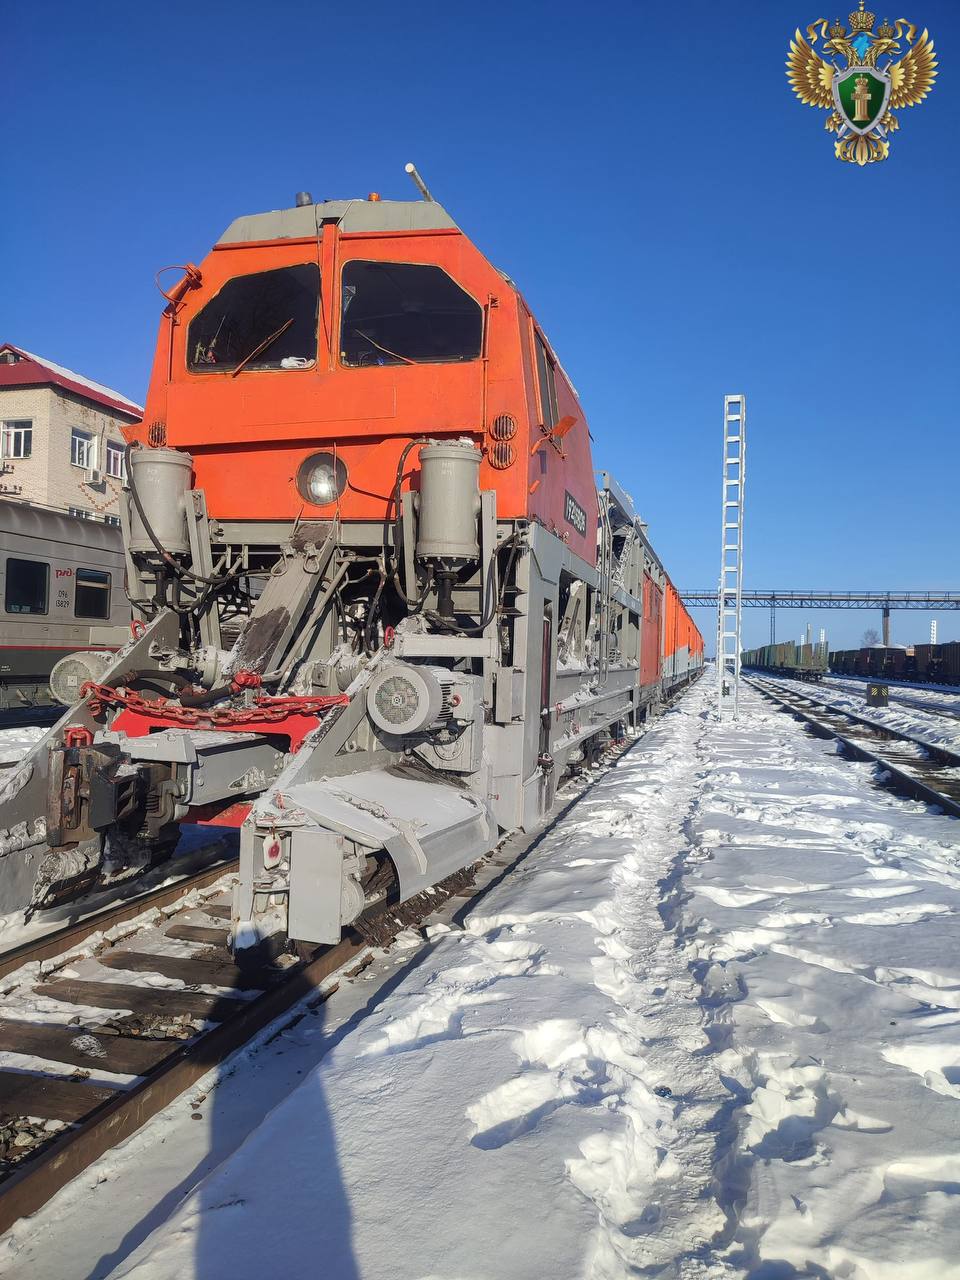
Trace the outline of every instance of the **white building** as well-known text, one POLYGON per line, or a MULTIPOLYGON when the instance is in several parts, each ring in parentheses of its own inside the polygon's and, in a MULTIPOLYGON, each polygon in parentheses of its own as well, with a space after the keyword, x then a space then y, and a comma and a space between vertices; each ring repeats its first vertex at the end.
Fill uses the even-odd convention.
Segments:
POLYGON ((43 358, 8 344, 0 344, 0 438, 2 458, 0 497, 56 508, 81 517, 119 525, 119 497, 124 477, 124 427, 141 419, 142 407, 113 390, 43 358))

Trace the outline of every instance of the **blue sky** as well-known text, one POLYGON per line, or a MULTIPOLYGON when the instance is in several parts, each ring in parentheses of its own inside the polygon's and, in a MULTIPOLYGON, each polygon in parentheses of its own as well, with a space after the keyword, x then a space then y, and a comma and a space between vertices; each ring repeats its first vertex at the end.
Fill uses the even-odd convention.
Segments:
MULTIPOLYGON (((780 588, 960 589, 956 500, 960 458, 958 330, 958 170, 960 7, 955 0, 916 0, 897 8, 933 34, 942 68, 928 101, 902 113, 889 160, 862 170, 835 161, 823 114, 793 99, 783 70, 789 36, 822 14, 816 0, 689 0, 682 6, 661 3, 449 5, 257 3, 71 4, 36 1, 5 12, 5 205, 0 336, 143 398, 161 304, 152 279, 159 266, 200 259, 234 215, 288 205, 300 188, 321 197, 412 194, 402 164, 413 158, 437 196, 490 257, 520 283, 579 390, 595 437, 595 463, 612 470, 632 492, 671 573, 680 586, 712 585, 718 574, 720 424, 723 393, 746 391, 749 405, 747 585, 780 588)), ((782 639, 827 624, 833 644, 856 644, 872 616, 781 614, 782 639)), ((927 614, 894 614, 894 640, 927 639, 927 614)), ((768 616, 747 611, 746 642, 766 642, 768 616)), ((960 638, 960 612, 940 617, 940 639, 960 638)))

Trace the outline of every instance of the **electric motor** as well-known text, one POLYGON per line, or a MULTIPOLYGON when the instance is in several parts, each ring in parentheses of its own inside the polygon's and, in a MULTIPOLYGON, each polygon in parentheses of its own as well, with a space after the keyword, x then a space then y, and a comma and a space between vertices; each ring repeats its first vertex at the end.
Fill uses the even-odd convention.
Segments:
POLYGON ((391 663, 373 677, 367 689, 367 710, 371 720, 382 732, 398 736, 414 734, 449 723, 453 712, 451 692, 454 681, 452 674, 443 668, 415 666, 401 663, 391 663))

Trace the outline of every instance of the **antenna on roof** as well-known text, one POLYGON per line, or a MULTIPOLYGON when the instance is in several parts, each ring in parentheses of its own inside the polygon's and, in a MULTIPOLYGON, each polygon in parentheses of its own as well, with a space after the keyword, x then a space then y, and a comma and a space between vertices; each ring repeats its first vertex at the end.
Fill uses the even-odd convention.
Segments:
POLYGON ((423 199, 430 202, 435 202, 434 199, 418 171, 416 167, 412 162, 408 162, 405 166, 405 171, 410 177, 420 192, 423 199))

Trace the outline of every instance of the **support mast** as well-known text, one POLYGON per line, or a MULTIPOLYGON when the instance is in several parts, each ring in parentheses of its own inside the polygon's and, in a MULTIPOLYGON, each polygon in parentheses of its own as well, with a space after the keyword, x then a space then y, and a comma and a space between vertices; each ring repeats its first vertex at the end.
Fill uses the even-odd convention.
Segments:
POLYGON ((717 662, 718 672, 718 717, 737 719, 739 711, 739 683, 741 660, 741 612, 746 435, 746 404, 744 395, 728 395, 724 397, 722 487, 721 571, 718 598, 717 662))

